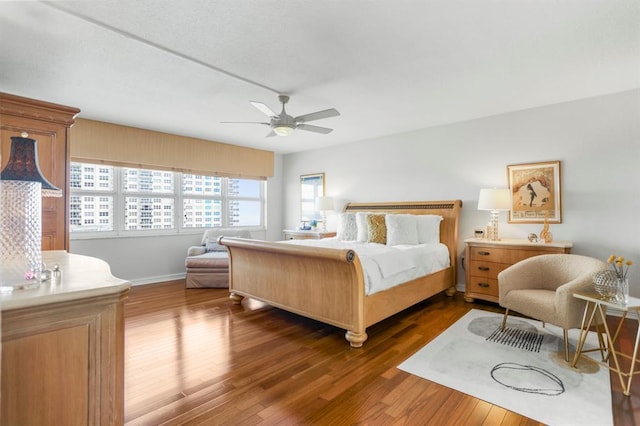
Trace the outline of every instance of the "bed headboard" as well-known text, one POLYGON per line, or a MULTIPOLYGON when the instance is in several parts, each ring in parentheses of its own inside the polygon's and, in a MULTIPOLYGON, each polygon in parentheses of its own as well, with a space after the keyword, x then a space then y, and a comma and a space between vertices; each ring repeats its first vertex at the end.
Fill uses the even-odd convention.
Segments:
POLYGON ((456 279, 458 236, 458 226, 460 211, 462 207, 462 200, 449 200, 447 201, 426 201, 392 202, 356 203, 346 203, 344 210, 346 212, 371 212, 392 214, 439 215, 443 217, 440 229, 440 241, 449 247, 451 265, 454 269, 454 284, 456 279))

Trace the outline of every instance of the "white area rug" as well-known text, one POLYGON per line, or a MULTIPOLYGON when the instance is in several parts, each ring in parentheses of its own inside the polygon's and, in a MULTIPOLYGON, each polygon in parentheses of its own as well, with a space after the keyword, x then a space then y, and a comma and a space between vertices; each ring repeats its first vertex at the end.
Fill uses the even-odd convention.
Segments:
MULTIPOLYGON (((491 334, 501 326, 502 315, 478 310, 472 310, 398 367, 405 371, 549 425, 613 425, 609 370, 588 360, 581 360, 576 369, 564 362, 564 346, 561 329, 548 324, 543 328, 540 322, 510 316, 507 323, 509 335, 491 334)), ((590 333, 584 349, 597 347, 596 333, 590 333)), ((575 348, 579 330, 570 330, 570 343, 575 348)), ((595 359, 601 359, 599 352, 593 352, 589 355, 595 359)))

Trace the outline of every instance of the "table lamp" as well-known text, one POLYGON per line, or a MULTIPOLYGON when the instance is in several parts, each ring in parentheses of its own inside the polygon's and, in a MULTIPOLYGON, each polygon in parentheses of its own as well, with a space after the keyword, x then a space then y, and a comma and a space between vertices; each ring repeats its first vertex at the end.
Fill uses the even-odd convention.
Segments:
POLYGON ((0 216, 0 261, 2 265, 2 275, 0 279, 3 283, 15 284, 27 280, 39 281, 42 264, 42 207, 41 197, 62 197, 62 191, 50 183, 42 174, 39 167, 36 140, 28 138, 28 134, 23 133, 21 137, 15 136, 11 138, 11 147, 9 159, 7 164, 0 174, 1 207, 0 216))
POLYGON ((499 211, 509 210, 511 206, 511 194, 509 188, 494 188, 490 189, 481 189, 480 191, 478 205, 478 210, 487 210, 491 211, 490 228, 487 237, 489 240, 496 241, 500 240, 498 231, 499 211))
POLYGON ((326 225, 326 212, 334 210, 334 201, 332 197, 325 196, 321 196, 316 198, 316 210, 322 212, 322 232, 327 232, 326 225))

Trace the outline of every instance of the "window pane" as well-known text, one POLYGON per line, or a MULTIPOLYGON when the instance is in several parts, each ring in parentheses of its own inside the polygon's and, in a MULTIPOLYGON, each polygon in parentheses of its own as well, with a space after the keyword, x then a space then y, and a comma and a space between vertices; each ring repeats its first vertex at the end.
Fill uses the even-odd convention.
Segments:
POLYGON ((125 168, 76 162, 70 164, 70 231, 87 233, 105 231, 114 232, 116 236, 125 231, 177 230, 182 222, 181 228, 201 228, 231 226, 262 226, 264 210, 264 182, 260 180, 207 176, 131 168, 125 168), (182 188, 180 192, 175 191, 176 179, 180 179, 182 188), (182 215, 181 221, 176 217, 178 213, 182 215))
POLYGON ((222 193, 222 179, 224 178, 218 177, 187 174, 182 174, 182 193, 186 195, 215 195, 220 196, 222 193))
POLYGON ((260 198, 261 181, 257 180, 244 179, 240 179, 228 178, 228 196, 235 196, 247 198, 260 198))
POLYGON ((173 172, 159 171, 141 169, 123 168, 123 188, 125 193, 137 192, 138 193, 172 194, 173 190, 174 175, 173 172))
POLYGON ((148 197, 125 197, 125 230, 174 229, 173 213, 174 211, 174 199, 170 198, 148 197), (171 211, 170 215, 165 214, 171 211))
POLYGON ((99 166, 83 163, 72 162, 70 166, 70 186, 71 190, 109 191, 109 192, 113 191, 113 180, 114 168, 111 166, 99 166))
POLYGON ((191 199, 185 198, 183 201, 183 210, 184 214, 183 219, 183 228, 222 227, 222 200, 204 199, 191 199))
POLYGON ((114 231, 114 226, 113 213, 114 197, 110 196, 84 196, 72 195, 70 198, 70 232, 85 232, 114 231))
POLYGON ((229 200, 229 226, 257 226, 261 224, 261 202, 258 200, 254 201, 246 200, 229 200))

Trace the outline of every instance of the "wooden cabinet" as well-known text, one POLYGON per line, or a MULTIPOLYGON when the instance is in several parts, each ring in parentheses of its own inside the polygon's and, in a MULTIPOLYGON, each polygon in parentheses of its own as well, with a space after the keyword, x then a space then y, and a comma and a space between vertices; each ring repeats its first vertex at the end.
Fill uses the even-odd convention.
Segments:
POLYGON ((534 256, 544 254, 570 253, 573 244, 569 242, 537 243, 531 243, 526 240, 502 240, 493 242, 488 240, 472 238, 465 240, 466 252, 465 266, 466 272, 465 295, 465 301, 472 302, 476 298, 497 303, 499 297, 497 276, 503 270, 521 260, 534 256))
POLYGON ((316 231, 308 230, 310 231, 296 230, 283 230, 283 235, 285 240, 298 239, 319 239, 332 237, 336 236, 336 232, 328 232, 316 231))
POLYGON ((46 264, 60 264, 63 276, 60 284, 45 282, 37 288, 0 295, 2 304, 1 383, 0 425, 122 425, 124 420, 124 302, 130 287, 129 283, 110 276, 108 264, 98 259, 55 251, 43 253, 46 264))
POLYGON ((69 244, 69 175, 69 157, 68 134, 69 128, 74 122, 75 116, 79 113, 79 109, 2 93, 0 93, 0 148, 1 170, 6 164, 9 158, 12 136, 19 136, 24 132, 28 133, 28 137, 37 140, 39 165, 42 173, 52 184, 63 191, 62 198, 47 197, 42 199, 42 250, 69 250, 69 244))

